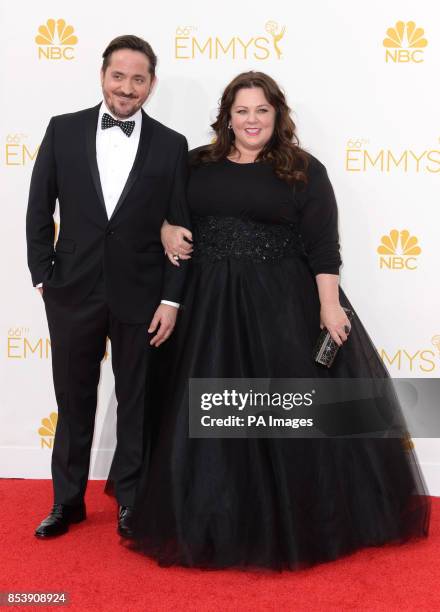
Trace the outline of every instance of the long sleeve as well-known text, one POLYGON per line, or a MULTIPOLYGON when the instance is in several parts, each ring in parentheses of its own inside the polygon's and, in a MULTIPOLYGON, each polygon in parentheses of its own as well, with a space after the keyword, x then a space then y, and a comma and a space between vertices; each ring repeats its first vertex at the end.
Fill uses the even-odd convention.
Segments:
POLYGON ((315 275, 322 273, 338 275, 341 262, 338 229, 338 214, 337 205, 333 189, 324 166, 318 162, 319 166, 310 173, 305 199, 299 216, 299 229, 311 269, 315 275))
MULTIPOLYGON (((188 145, 186 139, 182 137, 181 147, 175 169, 171 196, 167 213, 166 218, 170 224, 182 226, 190 229, 190 216, 186 198, 186 194, 188 171, 188 145)), ((180 266, 178 267, 172 265, 170 261, 166 257, 164 280, 162 294, 162 300, 181 303, 181 301, 189 260, 180 260, 180 266)))
POLYGON ((54 237, 55 227, 53 217, 58 193, 56 177, 56 169, 54 157, 54 122, 53 117, 50 121, 36 159, 31 179, 26 221, 28 265, 31 273, 33 284, 36 285, 47 279, 51 273, 54 254, 54 237))

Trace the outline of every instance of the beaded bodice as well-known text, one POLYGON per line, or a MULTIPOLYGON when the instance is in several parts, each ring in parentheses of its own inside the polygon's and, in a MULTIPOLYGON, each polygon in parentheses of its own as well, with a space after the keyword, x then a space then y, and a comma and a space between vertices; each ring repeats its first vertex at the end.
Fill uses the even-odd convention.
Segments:
POLYGON ((282 258, 300 255, 303 251, 300 238, 294 223, 277 224, 230 216, 224 216, 206 215, 202 216, 194 215, 193 220, 194 242, 194 260, 202 259, 213 261, 219 261, 226 258, 247 259, 253 262, 263 262, 276 261, 282 258))

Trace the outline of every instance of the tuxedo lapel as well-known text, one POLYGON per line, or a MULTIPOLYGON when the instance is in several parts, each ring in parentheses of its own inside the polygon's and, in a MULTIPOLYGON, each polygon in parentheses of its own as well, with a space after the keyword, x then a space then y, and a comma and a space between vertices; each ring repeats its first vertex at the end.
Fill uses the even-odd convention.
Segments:
POLYGON ((118 201, 110 219, 114 219, 113 218, 124 202, 131 188, 135 182, 143 166, 144 161, 146 158, 148 150, 150 146, 153 123, 146 113, 142 109, 142 121, 141 130, 138 148, 134 163, 118 201))
POLYGON ((93 181, 102 210, 104 212, 106 221, 108 220, 106 207, 102 189, 97 161, 96 146, 96 135, 99 112, 101 104, 91 109, 87 119, 86 132, 86 144, 88 161, 93 181))

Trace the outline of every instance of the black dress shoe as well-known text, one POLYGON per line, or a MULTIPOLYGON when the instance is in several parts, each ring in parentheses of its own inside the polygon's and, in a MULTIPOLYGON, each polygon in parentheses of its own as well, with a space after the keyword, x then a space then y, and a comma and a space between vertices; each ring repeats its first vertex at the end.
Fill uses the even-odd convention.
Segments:
POLYGON ((63 534, 67 532, 71 523, 78 523, 86 519, 86 509, 84 503, 75 506, 71 506, 60 504, 54 504, 50 515, 44 519, 35 531, 35 536, 41 538, 55 537, 63 534))
POLYGON ((123 537, 129 539, 133 538, 132 524, 133 508, 130 506, 120 506, 118 516, 118 534, 123 537))

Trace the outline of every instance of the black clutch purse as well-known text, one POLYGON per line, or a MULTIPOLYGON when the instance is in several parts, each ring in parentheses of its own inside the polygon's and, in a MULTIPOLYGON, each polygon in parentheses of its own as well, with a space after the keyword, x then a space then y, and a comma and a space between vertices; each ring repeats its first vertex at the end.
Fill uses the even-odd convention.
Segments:
MULTIPOLYGON (((316 362, 329 368, 332 364, 340 347, 338 345, 331 336, 328 330, 325 327, 320 334, 313 352, 313 357, 316 362)), ((354 313, 349 309, 343 308, 350 322, 353 318, 354 313)))

